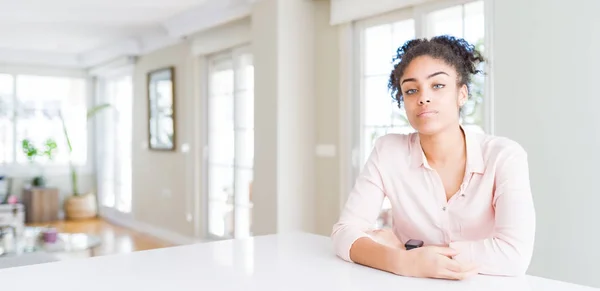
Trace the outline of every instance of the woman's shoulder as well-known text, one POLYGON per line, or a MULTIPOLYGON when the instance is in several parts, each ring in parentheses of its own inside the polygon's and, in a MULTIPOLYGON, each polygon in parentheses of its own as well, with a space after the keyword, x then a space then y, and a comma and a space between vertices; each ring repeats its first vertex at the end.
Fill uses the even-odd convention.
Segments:
POLYGON ((374 147, 377 151, 382 152, 386 152, 390 150, 396 153, 399 151, 408 151, 412 142, 416 136, 416 133, 388 133, 384 135, 375 139, 374 143, 374 147))
POLYGON ((519 156, 527 156, 527 152, 523 146, 515 140, 505 136, 488 134, 486 133, 476 133, 481 145, 483 155, 488 158, 495 159, 505 159, 510 157, 519 156))

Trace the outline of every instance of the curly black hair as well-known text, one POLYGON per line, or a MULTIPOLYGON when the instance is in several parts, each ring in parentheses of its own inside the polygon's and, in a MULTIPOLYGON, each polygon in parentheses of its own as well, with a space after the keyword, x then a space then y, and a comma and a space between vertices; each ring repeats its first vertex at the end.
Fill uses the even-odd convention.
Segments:
POLYGON ((396 55, 392 61, 395 62, 394 67, 390 75, 388 87, 394 100, 398 102, 398 106, 402 108, 403 100, 403 93, 400 84, 401 77, 403 76, 405 70, 412 60, 420 56, 426 55, 444 61, 449 65, 455 68, 458 74, 459 78, 457 82, 459 86, 466 85, 469 87, 472 75, 483 72, 477 69, 479 63, 486 61, 480 52, 471 44, 464 39, 446 35, 433 37, 429 40, 425 39, 415 39, 408 41, 402 46, 397 49, 396 55))

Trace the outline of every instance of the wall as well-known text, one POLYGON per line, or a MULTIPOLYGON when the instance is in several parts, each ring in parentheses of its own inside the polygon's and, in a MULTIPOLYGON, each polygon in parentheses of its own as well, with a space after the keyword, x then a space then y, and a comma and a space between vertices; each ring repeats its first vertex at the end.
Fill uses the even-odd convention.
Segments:
POLYGON ((314 4, 309 1, 297 0, 279 0, 277 36, 279 49, 278 56, 279 69, 278 96, 278 148, 279 154, 277 158, 279 182, 277 186, 278 196, 278 231, 300 230, 314 232, 314 211, 315 199, 314 176, 314 134, 315 130, 314 115, 314 66, 315 62, 314 53, 314 4))
POLYGON ((255 140, 253 198, 254 207, 253 212, 253 233, 257 235, 276 232, 277 226, 277 153, 278 149, 277 122, 278 82, 278 64, 276 56, 278 52, 277 40, 277 32, 278 18, 273 16, 277 14, 277 6, 271 1, 259 1, 253 6, 252 19, 252 45, 254 64, 255 88, 255 140))
POLYGON ((306 231, 313 232, 315 228, 315 170, 314 166, 315 114, 315 90, 314 17, 315 1, 293 0, 263 0, 255 3, 252 13, 252 29, 255 72, 255 165, 253 191, 254 211, 254 226, 253 233, 257 235, 293 231, 306 231))
POLYGON ((191 55, 189 43, 182 43, 140 57, 136 65, 134 74, 133 135, 133 175, 132 179, 133 195, 133 212, 137 221, 187 236, 193 236, 194 232, 193 220, 191 216, 193 212, 192 193, 191 187, 192 183, 190 158, 191 152, 180 151, 183 144, 192 144, 193 112, 193 78, 194 74, 193 69, 194 59, 191 55), (148 118, 147 87, 147 72, 168 66, 175 66, 175 78, 176 142, 177 150, 174 152, 148 151, 148 133, 147 122, 148 118))
POLYGON ((315 160, 315 185, 316 201, 315 205, 316 213, 316 220, 315 232, 322 235, 330 235, 333 224, 337 221, 339 214, 340 197, 339 172, 340 155, 339 136, 340 132, 339 115, 339 84, 340 72, 339 59, 340 49, 338 27, 329 25, 330 5, 328 1, 317 1, 315 7, 315 74, 315 96, 316 134, 315 141, 317 145, 333 146, 335 150, 334 155, 316 155, 315 160))
POLYGON ((597 86, 600 64, 600 20, 596 15, 600 8, 600 1, 578 0, 569 1, 553 0, 502 0, 494 1, 493 26, 495 97, 496 133, 515 139, 522 144, 529 153, 530 175, 537 213, 536 245, 533 260, 529 273, 535 275, 600 287, 600 278, 597 263, 600 259, 600 232, 596 225, 600 218, 600 201, 596 173, 600 162, 598 128, 600 124, 600 115, 596 112, 600 105, 597 86))

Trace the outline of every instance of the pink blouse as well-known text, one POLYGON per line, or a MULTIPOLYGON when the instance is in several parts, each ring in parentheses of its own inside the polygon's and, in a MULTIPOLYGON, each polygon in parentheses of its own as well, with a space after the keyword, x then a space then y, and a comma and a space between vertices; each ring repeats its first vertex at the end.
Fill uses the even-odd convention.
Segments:
POLYGON ((533 251, 535 232, 535 211, 530 186, 527 153, 519 144, 509 139, 471 132, 463 128, 466 138, 467 159, 466 174, 459 190, 448 202, 440 176, 429 166, 421 147, 418 134, 389 134, 378 139, 348 198, 339 220, 333 227, 332 238, 337 256, 352 263, 349 254, 350 248, 357 239, 368 236, 366 232, 373 229, 376 220, 380 213, 384 197, 388 197, 392 207, 393 231, 403 244, 410 239, 420 239, 426 244, 446 245, 460 252, 454 259, 463 262, 473 262, 479 265, 481 274, 511 276, 524 274, 529 266, 533 251))

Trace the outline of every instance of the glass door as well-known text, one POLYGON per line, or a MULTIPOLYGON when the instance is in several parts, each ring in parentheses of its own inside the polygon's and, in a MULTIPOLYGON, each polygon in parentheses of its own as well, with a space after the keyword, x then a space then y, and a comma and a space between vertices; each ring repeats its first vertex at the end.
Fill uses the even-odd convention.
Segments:
POLYGON ((251 236, 252 200, 251 194, 253 174, 254 136, 254 85, 252 55, 245 49, 237 49, 209 57, 208 138, 208 154, 207 158, 208 178, 208 237, 215 239, 239 238, 251 236))
POLYGON ((98 139, 97 143, 98 159, 98 189, 101 206, 117 212, 127 214, 132 211, 132 128, 133 98, 132 79, 130 75, 99 79, 99 104, 106 103, 111 104, 111 108, 103 111, 96 116, 98 123, 98 139))

